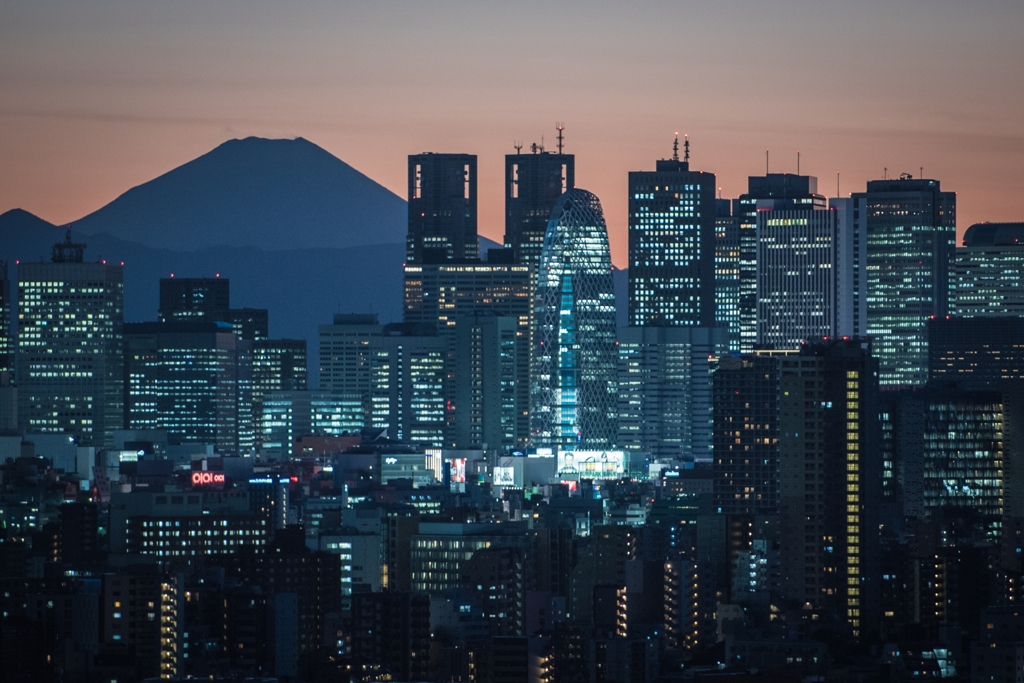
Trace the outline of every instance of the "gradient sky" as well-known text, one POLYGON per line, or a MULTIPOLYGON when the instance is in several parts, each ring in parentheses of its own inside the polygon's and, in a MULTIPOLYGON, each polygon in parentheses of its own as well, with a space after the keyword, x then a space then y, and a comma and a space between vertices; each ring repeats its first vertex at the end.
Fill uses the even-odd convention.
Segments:
POLYGON ((567 150, 576 155, 578 185, 597 194, 605 207, 616 264, 626 265, 627 175, 669 155, 674 131, 690 134, 693 168, 716 173, 725 197, 744 191, 747 175, 764 173, 766 147, 771 149, 771 171, 795 172, 798 149, 803 173, 819 176, 819 191, 834 196, 837 170, 844 196, 884 173, 923 172, 958 193, 959 229, 978 221, 1024 220, 1024 3, 1020 0, 742 0, 639 2, 513 2, 429 0, 389 2, 218 0, 5 0, 0 6, 0 212, 19 206, 57 224, 74 220, 102 206, 123 192, 238 136, 306 137, 404 197, 406 154, 428 151, 479 154, 481 233, 499 241, 503 232, 502 159, 516 141, 554 143, 554 122, 566 124, 567 150))

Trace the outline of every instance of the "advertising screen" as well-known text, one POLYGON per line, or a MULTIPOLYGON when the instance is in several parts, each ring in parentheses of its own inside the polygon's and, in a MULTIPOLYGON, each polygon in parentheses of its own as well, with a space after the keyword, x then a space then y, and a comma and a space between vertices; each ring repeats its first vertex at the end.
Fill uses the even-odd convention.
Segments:
POLYGON ((563 451, 558 454, 558 476, 567 476, 596 479, 616 479, 622 477, 625 472, 625 453, 621 451, 563 451))
POLYGON ((495 467, 493 470, 493 482, 495 486, 515 486, 515 471, 514 467, 495 467))

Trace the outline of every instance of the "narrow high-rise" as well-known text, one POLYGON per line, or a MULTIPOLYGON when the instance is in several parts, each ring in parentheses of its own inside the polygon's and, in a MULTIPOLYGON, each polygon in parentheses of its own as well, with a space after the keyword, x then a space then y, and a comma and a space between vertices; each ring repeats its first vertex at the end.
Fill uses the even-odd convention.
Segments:
POLYGON ((907 173, 897 179, 868 181, 866 193, 854 193, 854 221, 863 227, 866 235, 867 309, 867 333, 874 341, 874 352, 880 364, 880 384, 890 386, 919 386, 927 381, 928 352, 926 322, 931 316, 943 316, 948 313, 955 252, 956 193, 942 191, 938 180, 914 179, 907 173))
POLYGON ((560 196, 575 185, 574 155, 562 153, 561 134, 563 128, 559 127, 559 149, 557 153, 548 152, 542 145, 532 144, 529 153, 521 153, 517 147, 517 153, 505 155, 505 247, 513 250, 515 262, 529 266, 534 272, 539 262, 547 226, 553 207, 560 196))
POLYGON ((573 189, 562 195, 554 207, 545 238, 536 290, 534 336, 531 381, 531 434, 534 444, 572 449, 600 449, 614 446, 617 435, 617 366, 615 301, 607 229, 598 197, 584 190, 573 189))
POLYGON ((6 261, 0 261, 0 381, 5 381, 1 378, 6 372, 6 381, 10 381, 14 372, 14 362, 15 358, 12 322, 12 302, 10 284, 8 276, 8 265, 6 261))
POLYGON ((714 174, 689 170, 689 141, 685 143, 684 158, 679 160, 677 137, 672 159, 657 160, 656 171, 638 171, 629 173, 629 325, 634 326, 663 325, 714 326, 716 321, 715 291, 716 275, 716 207, 714 174))
POLYGON ((728 328, 729 351, 739 351, 741 338, 740 315, 740 218, 733 210, 734 200, 720 199, 716 201, 715 287, 716 311, 716 325, 728 328))
POLYGON ((751 176, 748 180, 748 192, 740 196, 734 213, 739 219, 739 238, 740 246, 739 269, 739 282, 740 294, 739 307, 741 346, 742 352, 750 352, 757 343, 758 295, 758 260, 759 252, 758 215, 760 211, 782 209, 795 210, 803 208, 826 208, 825 198, 817 193, 816 179, 807 176, 779 173, 770 173, 765 176, 751 176))
POLYGON ((73 435, 80 446, 112 446, 113 431, 123 427, 122 335, 123 331, 123 265, 83 262, 85 244, 72 243, 70 229, 65 242, 54 245, 51 263, 21 263, 18 268, 18 344, 19 424, 29 432, 66 433, 73 435))
POLYGON ((837 614, 846 621, 855 637, 865 636, 877 625, 879 586, 879 505, 881 501, 882 470, 877 361, 871 356, 871 342, 861 339, 823 341, 803 346, 799 353, 780 358, 779 383, 779 486, 780 542, 783 594, 798 603, 837 614))
POLYGON ((470 261, 478 258, 477 233, 477 159, 475 155, 426 153, 408 156, 408 226, 406 264, 448 261, 470 261))

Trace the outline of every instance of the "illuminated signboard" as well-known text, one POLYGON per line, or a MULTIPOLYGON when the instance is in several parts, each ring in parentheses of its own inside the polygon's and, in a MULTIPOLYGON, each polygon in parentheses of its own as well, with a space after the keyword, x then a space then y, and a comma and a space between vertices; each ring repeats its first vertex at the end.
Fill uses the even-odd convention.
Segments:
POLYGON ((604 479, 616 479, 624 476, 625 451, 563 451, 558 454, 558 474, 581 478, 604 479))
POLYGON ((466 483, 466 458, 455 458, 450 461, 450 481, 453 483, 466 483))
POLYGON ((493 472, 493 482, 495 486, 515 486, 515 467, 494 467, 493 472))
POLYGON ((197 471, 192 473, 191 479, 193 486, 202 486, 218 484, 222 485, 225 481, 225 475, 222 473, 209 472, 203 471, 197 471))

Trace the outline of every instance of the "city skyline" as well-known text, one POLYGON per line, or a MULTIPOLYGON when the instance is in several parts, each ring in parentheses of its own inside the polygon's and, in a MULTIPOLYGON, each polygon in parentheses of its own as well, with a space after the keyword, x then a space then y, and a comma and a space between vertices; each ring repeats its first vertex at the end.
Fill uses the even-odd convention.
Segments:
POLYGON ((595 191, 607 208, 613 263, 626 264, 627 174, 670 156, 674 131, 691 136, 693 168, 715 173, 724 197, 738 197, 748 176, 762 174, 768 147, 771 172, 795 172, 798 149, 803 173, 819 176, 825 196, 835 194, 835 172, 841 171, 841 196, 863 190, 866 181, 904 172, 936 178, 959 194, 960 232, 973 222, 1013 220, 1012 208, 999 198, 1020 193, 1024 138, 1014 117, 1024 95, 1010 87, 1024 54, 1013 34, 1024 10, 1015 3, 993 1, 967 6, 913 2, 887 9, 884 25, 872 5, 820 8, 796 1, 766 9, 745 3, 685 8, 652 3, 628 12, 605 4, 586 12, 578 5, 470 10, 455 2, 423 7, 366 8, 304 6, 293 13, 257 3, 240 22, 231 4, 191 11, 154 4, 119 13, 117 2, 84 8, 57 5, 59 12, 22 4, 3 10, 0 80, 0 147, 7 161, 0 170, 0 211, 21 207, 57 224, 72 221, 104 205, 122 193, 237 136, 307 137, 404 197, 406 156, 427 151, 473 153, 480 158, 480 233, 500 243, 504 226, 503 157, 518 143, 544 142, 553 151, 556 120, 566 123, 566 152, 579 156, 577 184, 595 191), (452 40, 464 40, 464 49, 445 51, 452 40), (720 53, 721 40, 735 41, 727 54, 720 53), (798 90, 800 82, 828 86, 798 90))

